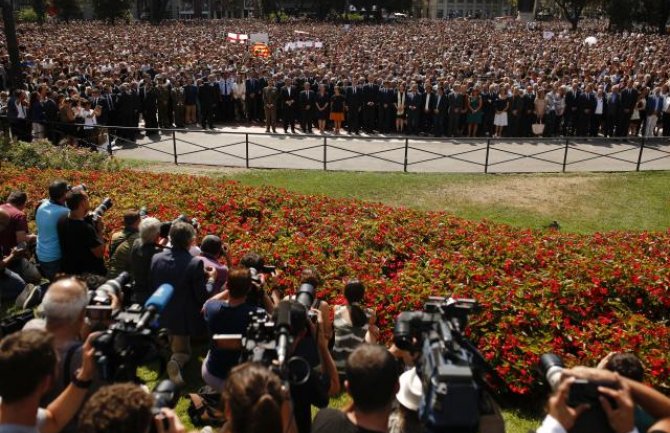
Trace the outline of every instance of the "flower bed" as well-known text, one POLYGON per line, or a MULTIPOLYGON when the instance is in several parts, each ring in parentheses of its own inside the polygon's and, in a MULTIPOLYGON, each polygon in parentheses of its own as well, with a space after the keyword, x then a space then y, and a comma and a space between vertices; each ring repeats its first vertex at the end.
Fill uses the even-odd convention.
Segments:
POLYGON ((280 189, 246 187, 237 183, 202 177, 148 174, 130 171, 110 172, 43 171, 2 166, 0 170, 0 195, 4 196, 12 188, 24 189, 35 203, 44 196, 49 182, 57 177, 88 185, 93 206, 109 195, 115 204, 105 217, 108 232, 119 229, 124 208, 147 206, 149 213, 167 221, 182 213, 201 220, 201 234, 218 233, 230 244, 234 260, 247 250, 257 250, 283 271, 271 284, 290 291, 295 289, 301 269, 313 265, 326 280, 320 296, 332 303, 342 302, 343 279, 358 277, 367 286, 367 303, 374 306, 384 337, 390 338, 395 317, 401 311, 420 308, 426 296, 453 294, 478 299, 483 310, 471 318, 471 338, 516 394, 526 394, 538 389, 534 368, 540 354, 550 350, 562 356, 568 364, 582 363, 592 365, 611 350, 635 351, 647 364, 650 382, 665 389, 670 373, 670 329, 666 324, 670 302, 670 233, 638 233, 616 232, 589 236, 525 230, 488 222, 471 222, 438 212, 424 212, 356 201, 293 194, 280 189))

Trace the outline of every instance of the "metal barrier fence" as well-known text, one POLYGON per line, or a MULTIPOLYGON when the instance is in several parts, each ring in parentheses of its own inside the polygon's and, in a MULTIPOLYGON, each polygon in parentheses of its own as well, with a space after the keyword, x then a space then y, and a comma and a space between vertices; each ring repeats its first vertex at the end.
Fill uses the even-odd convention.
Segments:
POLYGON ((79 131, 78 143, 93 147, 90 137, 100 137, 106 133, 115 144, 123 147, 116 155, 140 159, 221 166, 256 168, 288 168, 362 171, 447 172, 542 172, 670 170, 670 137, 636 137, 620 138, 588 137, 458 138, 385 135, 371 136, 319 134, 271 134, 267 133, 188 129, 139 128, 69 125, 49 124, 51 131, 61 135, 75 135, 72 131, 79 131), (127 138, 143 132, 143 137, 136 140, 127 138), (70 128, 66 134, 62 127, 70 128))

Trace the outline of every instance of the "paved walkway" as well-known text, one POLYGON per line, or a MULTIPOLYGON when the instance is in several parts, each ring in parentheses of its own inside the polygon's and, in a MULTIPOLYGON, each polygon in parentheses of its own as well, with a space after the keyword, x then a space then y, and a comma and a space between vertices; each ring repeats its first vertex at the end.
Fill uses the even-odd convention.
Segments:
MULTIPOLYGON (((453 172, 484 172, 486 165, 488 173, 519 172, 561 172, 565 163, 565 172, 598 171, 635 171, 640 157, 642 138, 625 141, 581 140, 569 141, 566 155, 566 140, 561 138, 532 141, 528 139, 502 140, 491 140, 487 150, 487 139, 455 139, 439 141, 433 138, 406 138, 393 135, 383 136, 317 134, 313 135, 280 133, 266 135, 261 127, 230 126, 212 131, 175 131, 166 131, 159 135, 138 140, 136 146, 114 152, 119 157, 157 161, 174 162, 174 151, 176 146, 177 162, 234 167, 273 168, 361 171, 453 172)), ((639 170, 670 170, 670 139, 645 139, 639 170)))

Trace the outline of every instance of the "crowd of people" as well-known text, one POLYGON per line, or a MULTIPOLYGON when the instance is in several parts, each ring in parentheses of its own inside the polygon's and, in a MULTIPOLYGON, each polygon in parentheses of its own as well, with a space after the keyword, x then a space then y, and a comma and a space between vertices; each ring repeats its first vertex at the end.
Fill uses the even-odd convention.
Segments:
POLYGON ((94 22, 24 24, 19 27, 25 87, 7 90, 0 100, 18 138, 48 138, 56 143, 66 138, 73 144, 79 141, 92 146, 106 144, 105 132, 93 125, 106 125, 120 146, 135 141, 141 124, 149 135, 165 129, 198 125, 205 129, 234 122, 264 125, 267 132, 295 132, 298 125, 303 133, 324 132, 420 134, 435 136, 500 136, 519 137, 568 135, 616 137, 670 135, 670 69, 663 59, 669 48, 668 37, 646 34, 610 34, 603 21, 583 21, 578 32, 568 32, 562 23, 555 22, 532 25, 511 21, 480 20, 462 21, 411 21, 400 24, 346 26, 306 21, 278 24, 252 20, 168 22, 156 27, 144 24, 109 26, 94 22), (226 40, 227 33, 268 33, 271 57, 252 56, 247 45, 226 40), (321 42, 318 49, 315 43, 298 45, 291 42, 321 42), (80 35, 74 44, 72 34, 80 35))
MULTIPOLYGON (((31 233, 27 224, 26 193, 14 190, 0 209, 0 294, 3 301, 15 301, 19 308, 39 307, 42 315, 0 339, 0 433, 31 432, 146 433, 152 424, 157 432, 181 433, 186 430, 173 410, 156 408, 155 397, 140 387, 126 382, 128 376, 110 375, 109 364, 101 363, 98 338, 113 321, 91 306, 101 296, 109 296, 109 308, 115 313, 134 303, 144 304, 155 290, 169 283, 175 290, 161 312, 160 325, 168 331, 170 356, 165 371, 176 387, 186 386, 184 369, 193 362, 192 341, 208 341, 207 355, 198 367, 209 392, 221 397, 224 432, 237 433, 425 432, 428 419, 420 417, 426 371, 416 368, 417 355, 380 342, 373 309, 365 307, 365 286, 355 279, 343 284, 344 304, 332 306, 318 297, 323 280, 315 268, 304 268, 295 294, 282 293, 267 282, 279 271, 268 266, 260 254, 247 251, 233 267, 232 252, 215 234, 198 235, 196 222, 181 218, 166 223, 132 209, 123 213, 123 227, 106 241, 102 214, 91 214, 86 187, 57 180, 48 187, 48 198, 40 202, 35 210, 36 234, 31 233), (234 335, 246 336, 254 315, 265 314, 288 326, 287 355, 303 359, 310 374, 287 384, 264 364, 242 362, 244 350, 234 335), (128 272, 132 284, 110 291, 90 293, 107 280, 128 272), (343 410, 328 409, 330 398, 343 391, 349 394, 353 404, 343 410), (313 419, 311 406, 322 408, 313 419)), ((644 366, 632 353, 610 354, 597 368, 564 370, 548 403, 548 414, 537 432, 558 433, 570 431, 588 407, 572 403, 570 388, 577 380, 610 385, 598 387, 604 422, 616 433, 670 432, 670 399, 643 384, 644 366)), ((482 432, 504 432, 504 423, 500 410, 488 395, 478 422, 482 432)), ((126 350, 115 344, 113 350, 126 350)))

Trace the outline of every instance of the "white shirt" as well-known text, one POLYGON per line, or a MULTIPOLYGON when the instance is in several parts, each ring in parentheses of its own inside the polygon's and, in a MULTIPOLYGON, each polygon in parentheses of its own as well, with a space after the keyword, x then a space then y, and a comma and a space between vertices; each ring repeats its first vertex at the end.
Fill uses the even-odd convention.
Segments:
POLYGON ((26 113, 26 109, 17 98, 16 104, 17 112, 17 118, 20 119, 25 119, 27 118, 26 113))
POLYGON ((244 100, 246 95, 246 88, 245 83, 234 83, 233 86, 233 95, 235 99, 240 99, 244 100))
MULTIPOLYGON (((536 430, 536 433, 567 433, 566 429, 554 418, 550 415, 547 415, 544 419, 542 424, 539 429, 536 430)), ((637 428, 635 426, 630 433, 639 433, 637 428)))
POLYGON ((430 97, 433 95, 430 93, 426 93, 426 100, 425 107, 424 107, 426 111, 429 109, 430 97))
POLYGON ((596 116, 597 115, 599 115, 603 114, 604 102, 604 97, 600 97, 596 96, 597 104, 595 111, 596 116))

